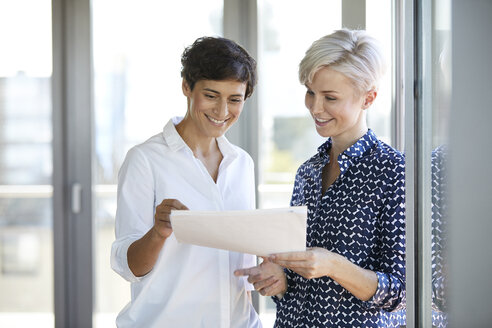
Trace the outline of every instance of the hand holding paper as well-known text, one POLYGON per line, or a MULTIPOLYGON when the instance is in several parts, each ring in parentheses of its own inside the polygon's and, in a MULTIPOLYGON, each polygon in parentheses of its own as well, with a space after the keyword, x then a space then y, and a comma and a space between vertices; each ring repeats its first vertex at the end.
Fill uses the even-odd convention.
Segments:
POLYGON ((276 209, 268 209, 237 211, 171 211, 171 222, 175 236, 179 242, 263 256, 276 253, 299 251, 306 251, 306 234, 307 206, 276 209))

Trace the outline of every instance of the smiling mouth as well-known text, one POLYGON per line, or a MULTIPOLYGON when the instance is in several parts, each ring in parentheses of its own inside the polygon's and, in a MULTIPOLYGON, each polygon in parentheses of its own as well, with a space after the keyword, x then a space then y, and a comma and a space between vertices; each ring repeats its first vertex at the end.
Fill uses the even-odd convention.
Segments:
POLYGON ((332 120, 333 119, 323 119, 315 117, 314 118, 317 123, 326 123, 332 120))
POLYGON ((225 122, 229 120, 230 119, 218 120, 209 116, 205 114, 206 117, 212 122, 219 125, 224 124, 225 122))

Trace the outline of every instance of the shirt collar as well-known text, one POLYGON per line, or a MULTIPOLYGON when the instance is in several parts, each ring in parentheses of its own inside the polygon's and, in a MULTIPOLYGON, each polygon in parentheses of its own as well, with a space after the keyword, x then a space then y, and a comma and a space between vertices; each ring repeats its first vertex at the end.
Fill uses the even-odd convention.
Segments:
POLYGON ((368 129, 368 131, 355 143, 350 147, 343 152, 344 155, 354 158, 363 156, 363 154, 365 154, 367 150, 373 147, 378 141, 377 137, 374 132, 370 129, 368 129))
MULTIPOLYGON (((348 157, 353 158, 360 157, 369 149, 375 144, 379 142, 373 130, 368 129, 368 131, 351 146, 340 154, 342 159, 348 157)), ((323 156, 329 156, 329 152, 331 148, 332 144, 332 139, 328 137, 328 140, 318 148, 318 152, 323 156)))
POLYGON ((182 121, 183 117, 172 117, 164 127, 163 132, 163 136, 167 144, 172 151, 176 152, 183 148, 189 148, 177 131, 175 125, 179 124, 182 121))
MULTIPOLYGON (((179 134, 176 129, 175 125, 179 124, 182 121, 183 117, 172 117, 164 127, 163 132, 163 136, 167 144, 172 151, 176 152, 183 148, 188 149, 191 151, 188 146, 179 134)), ((238 152, 228 140, 225 136, 222 136, 217 139, 218 146, 224 158, 230 158, 230 160, 234 159, 238 156, 238 152)))

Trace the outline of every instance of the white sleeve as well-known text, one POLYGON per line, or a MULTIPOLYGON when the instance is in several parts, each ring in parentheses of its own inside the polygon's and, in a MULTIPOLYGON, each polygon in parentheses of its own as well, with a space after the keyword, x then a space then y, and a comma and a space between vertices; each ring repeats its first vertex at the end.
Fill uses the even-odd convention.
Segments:
MULTIPOLYGON (((256 209, 256 200, 255 202, 256 197, 254 162, 249 155, 247 157, 249 177, 249 186, 250 200, 249 209, 256 209)), ((257 266, 257 256, 249 254, 244 254, 243 259, 242 268, 248 268, 252 267, 257 266)), ((254 286, 247 281, 248 276, 244 276, 243 279, 246 291, 254 291, 254 286)))
POLYGON ((113 242, 111 252, 111 268, 125 279, 131 282, 135 282, 141 279, 135 276, 130 270, 128 265, 127 252, 130 245, 134 242, 142 237, 153 226, 154 216, 154 199, 155 197, 153 173, 146 158, 138 148, 132 148, 128 153, 120 170, 118 178, 117 207, 115 222, 115 234, 116 240, 113 242))
MULTIPOLYGON (((257 257, 254 255, 248 254, 244 254, 243 259, 243 263, 242 268, 248 268, 252 267, 257 266, 257 257)), ((243 276, 242 278, 244 282, 245 288, 246 291, 250 291, 254 290, 254 286, 250 283, 247 280, 248 277, 247 276, 243 276)))
POLYGON ((250 156, 248 156, 250 165, 249 171, 250 169, 250 185, 251 201, 251 205, 250 203, 251 209, 256 209, 256 194, 255 175, 255 171, 254 162, 250 156))

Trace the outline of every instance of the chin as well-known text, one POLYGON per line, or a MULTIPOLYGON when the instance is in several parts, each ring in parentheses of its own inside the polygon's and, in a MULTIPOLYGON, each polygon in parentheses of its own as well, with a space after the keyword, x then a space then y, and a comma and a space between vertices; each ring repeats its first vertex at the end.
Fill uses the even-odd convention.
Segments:
POLYGON ((322 129, 316 128, 317 132, 321 137, 326 138, 331 137, 332 134, 328 131, 322 129))
POLYGON ((229 127, 221 127, 223 128, 219 128, 209 129, 208 132, 209 132, 208 134, 209 136, 214 138, 218 138, 224 135, 229 129, 229 127))

